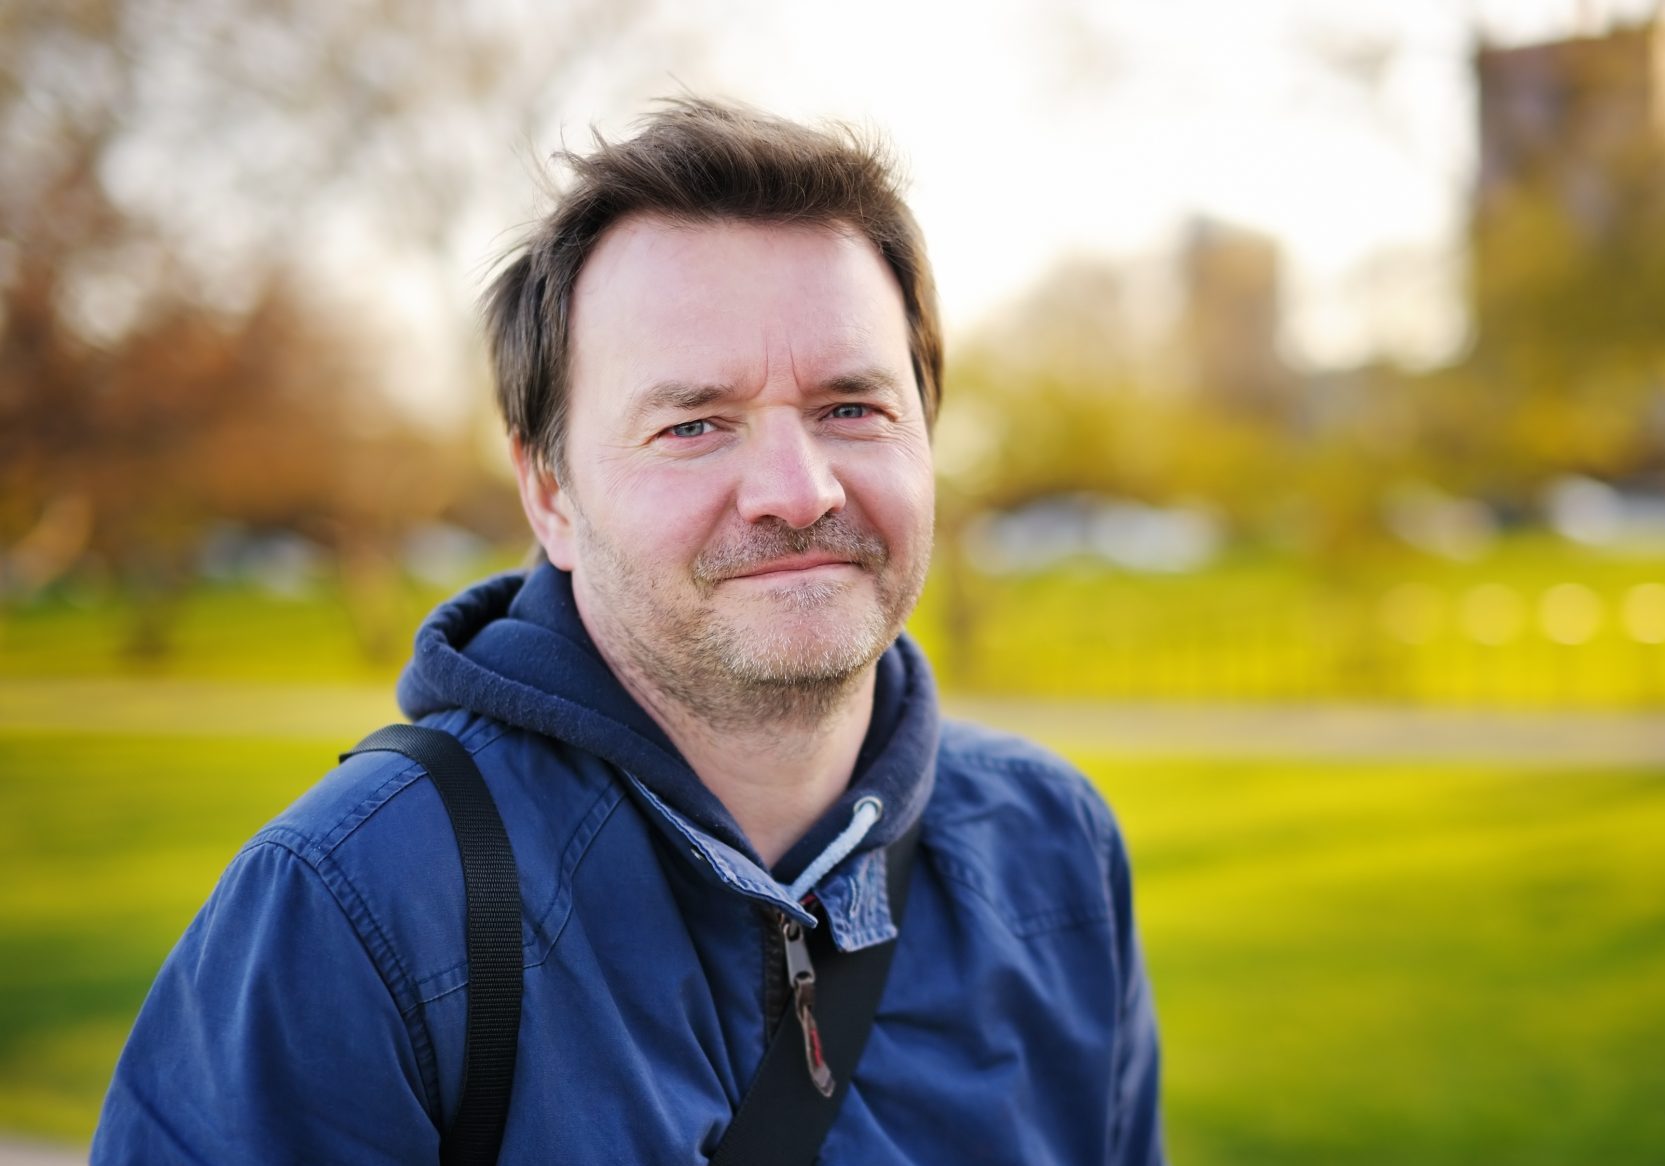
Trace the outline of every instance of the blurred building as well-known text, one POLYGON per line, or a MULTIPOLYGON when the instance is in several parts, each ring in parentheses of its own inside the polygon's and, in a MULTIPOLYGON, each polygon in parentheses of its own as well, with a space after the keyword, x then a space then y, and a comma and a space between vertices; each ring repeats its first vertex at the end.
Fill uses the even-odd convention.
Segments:
POLYGON ((1591 238, 1607 237, 1624 228, 1622 179, 1639 169, 1658 164, 1665 141, 1665 23, 1657 20, 1600 35, 1511 48, 1481 47, 1475 61, 1479 109, 1480 165, 1474 212, 1480 223, 1524 189, 1544 193, 1591 238))
POLYGON ((1179 334, 1186 355, 1187 379, 1195 390, 1231 412, 1270 417, 1281 416, 1289 406, 1295 380, 1276 347, 1280 321, 1280 255, 1275 241, 1263 234, 1201 218, 1192 225, 1181 259, 1184 305, 1179 334))
POLYGON ((982 330, 985 338, 994 345, 1010 348, 1028 346, 1044 350, 1054 375, 1080 385, 1104 389, 1127 381, 1138 354, 1150 346, 1140 338, 1129 315, 1130 296, 1123 265, 1100 258, 1077 255, 1056 263, 1037 284, 982 330))
POLYGON ((1479 166, 1471 209, 1471 300, 1476 370, 1500 389, 1496 404, 1512 422, 1512 440, 1523 464, 1544 473, 1579 472, 1609 480, 1665 472, 1665 443, 1642 422, 1665 403, 1665 333, 1658 325, 1665 295, 1665 21, 1657 18, 1594 35, 1510 48, 1480 47, 1474 57, 1478 110, 1479 166))
POLYGON ((1592 274, 1593 258, 1603 251, 1646 248, 1658 241, 1661 202, 1665 199, 1665 22, 1658 19, 1601 34, 1511 48, 1481 47, 1474 58, 1478 100, 1479 168, 1472 209, 1472 240, 1475 325, 1482 341, 1490 330, 1516 325, 1499 311, 1518 301, 1509 284, 1531 281, 1553 266, 1566 275, 1592 274))

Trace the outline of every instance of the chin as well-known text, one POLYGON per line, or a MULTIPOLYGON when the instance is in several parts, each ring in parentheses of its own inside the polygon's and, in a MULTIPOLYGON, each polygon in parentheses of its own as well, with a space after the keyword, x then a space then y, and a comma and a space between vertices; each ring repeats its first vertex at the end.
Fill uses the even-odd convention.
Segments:
POLYGON ((896 637, 876 610, 843 612, 818 603, 813 611, 782 614, 715 629, 706 646, 729 674, 744 684, 775 687, 836 685, 850 681, 871 665, 896 637))

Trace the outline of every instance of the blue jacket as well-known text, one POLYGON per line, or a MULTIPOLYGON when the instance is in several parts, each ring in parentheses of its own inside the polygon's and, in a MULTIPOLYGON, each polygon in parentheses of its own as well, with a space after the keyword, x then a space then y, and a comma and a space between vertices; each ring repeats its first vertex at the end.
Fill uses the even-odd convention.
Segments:
MULTIPOLYGON (((1106 805, 1070 767, 1022 740, 939 720, 932 680, 922 656, 905 637, 880 659, 874 716, 849 792, 772 871, 604 664, 578 621, 566 575, 547 567, 487 581, 438 609, 421 630, 399 694, 407 715, 458 734, 479 765, 508 826, 524 897, 525 992, 518 1066, 503 1148, 503 1162, 701 1163, 718 1143, 759 1063, 786 996, 776 911, 816 921, 785 889, 849 825, 857 798, 878 797, 884 813, 852 853, 813 885, 835 943, 847 951, 893 938, 882 850, 923 815, 906 921, 872 1035, 820 1158, 825 1164, 1160 1163, 1155 1026, 1131 916, 1127 853, 1106 805)), ((242 848, 158 975, 116 1069, 92 1149, 93 1163, 431 1163, 458 1098, 467 991, 461 877, 453 835, 435 789, 406 758, 381 752, 348 759, 242 848)))

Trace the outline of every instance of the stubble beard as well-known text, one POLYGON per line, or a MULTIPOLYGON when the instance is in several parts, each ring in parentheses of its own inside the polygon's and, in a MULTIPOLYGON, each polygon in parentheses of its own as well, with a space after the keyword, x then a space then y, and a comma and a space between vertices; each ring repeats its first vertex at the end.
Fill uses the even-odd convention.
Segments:
POLYGON ((872 664, 893 642, 920 595, 929 555, 922 555, 902 579, 893 575, 885 541, 834 513, 801 530, 773 520, 754 525, 696 557, 689 576, 697 603, 678 596, 676 583, 647 576, 580 517, 578 523, 587 561, 603 569, 590 572, 592 589, 606 591, 605 633, 625 658, 611 661, 715 730, 770 723, 821 724, 861 684, 872 664), (836 618, 839 603, 861 580, 783 582, 745 600, 752 612, 726 612, 714 601, 723 582, 760 564, 815 550, 852 561, 874 589, 876 602, 863 604, 856 618, 830 630, 823 621, 836 618))

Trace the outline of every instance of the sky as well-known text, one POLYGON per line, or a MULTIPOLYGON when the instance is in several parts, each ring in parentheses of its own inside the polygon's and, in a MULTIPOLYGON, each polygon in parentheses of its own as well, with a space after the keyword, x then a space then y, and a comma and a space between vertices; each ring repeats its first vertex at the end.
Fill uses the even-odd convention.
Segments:
MULTIPOLYGON (((1134 297, 1161 310, 1175 300, 1170 260, 1194 217, 1203 216, 1267 233, 1283 250, 1283 352, 1299 368, 1336 368, 1379 357, 1425 368, 1455 358, 1465 340, 1463 227, 1476 153, 1471 56, 1477 42, 1516 44, 1593 32, 1646 18, 1659 0, 1123 0, 1098 4, 971 0, 952 5, 891 0, 845 0, 836 7, 757 0, 664 5, 661 34, 639 47, 634 76, 649 93, 693 89, 747 100, 795 117, 839 117, 880 129, 899 147, 911 177, 910 200, 927 234, 951 339, 968 334, 1064 259, 1090 256, 1125 265, 1134 297)), ((437 297, 408 280, 401 306, 416 321, 458 311, 456 289, 477 290, 481 259, 502 245, 503 212, 496 207, 463 233, 446 278, 454 292, 437 297)), ((641 94, 610 86, 610 69, 598 65, 593 78, 566 78, 572 94, 551 134, 581 139, 591 124, 619 133, 641 109, 641 94)), ((450 367, 414 351, 407 383, 437 385, 450 367)))
POLYGON ((849 0, 835 24, 813 5, 770 5, 778 34, 758 37, 788 48, 760 62, 732 40, 720 74, 744 78, 748 95, 803 113, 826 111, 886 126, 914 163, 916 207, 932 245, 947 316, 953 326, 968 327, 1067 253, 1133 257, 1173 251, 1190 216, 1202 214, 1267 232, 1286 250, 1288 355, 1310 365, 1345 365, 1380 353, 1423 365, 1446 359, 1462 344, 1460 240, 1475 152, 1470 58, 1477 30, 1504 44, 1544 39, 1646 16, 1655 1, 1497 0, 1140 0, 1094 4, 966 3, 947 21, 936 6, 849 0))

